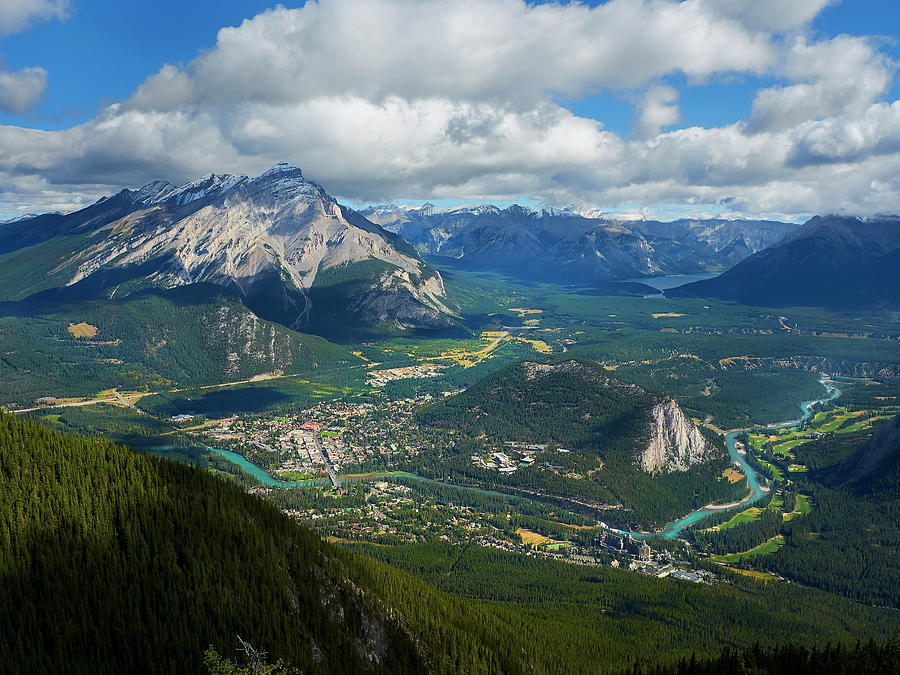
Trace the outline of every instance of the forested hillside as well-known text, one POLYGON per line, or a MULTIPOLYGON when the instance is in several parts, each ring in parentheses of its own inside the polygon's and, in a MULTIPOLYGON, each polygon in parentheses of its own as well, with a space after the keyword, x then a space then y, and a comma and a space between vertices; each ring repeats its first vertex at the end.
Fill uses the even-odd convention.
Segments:
POLYGON ((806 518, 791 520, 784 527, 787 544, 769 558, 763 558, 765 567, 792 579, 850 597, 862 602, 884 606, 900 607, 900 444, 895 439, 885 451, 878 473, 839 487, 828 487, 818 480, 841 481, 842 469, 851 479, 859 462, 853 460, 867 451, 868 436, 851 435, 842 440, 830 438, 805 444, 800 460, 814 456, 830 459, 831 464, 813 473, 809 482, 802 486, 814 499, 816 507, 806 518), (830 449, 843 450, 854 445, 856 449, 843 462, 840 454, 829 454, 830 449))
POLYGON ((707 435, 709 450, 703 459, 682 471, 651 475, 638 468, 640 456, 648 447, 651 433, 651 409, 664 398, 610 376, 599 364, 587 361, 566 361, 552 366, 526 362, 510 366, 488 375, 460 394, 423 409, 418 416, 420 424, 459 431, 461 438, 455 443, 460 458, 451 465, 455 475, 463 473, 500 488, 505 483, 550 494, 563 494, 610 504, 624 503, 627 511, 614 514, 618 522, 644 527, 658 527, 684 513, 715 500, 732 501, 742 498, 747 490, 745 482, 731 483, 721 475, 730 464, 720 441, 707 435), (479 451, 481 439, 549 444, 532 465, 500 480, 495 472, 478 471, 470 466, 469 454, 479 451), (572 472, 576 478, 558 476, 553 470, 541 470, 541 464, 572 472))
POLYGON ((0 363, 0 398, 6 403, 28 408, 40 397, 92 396, 102 389, 116 387, 121 390, 152 391, 241 380, 266 372, 318 372, 349 356, 344 349, 315 336, 296 332, 259 318, 243 306, 235 294, 210 284, 198 284, 191 287, 141 293, 122 299, 73 300, 49 297, 40 303, 0 303, 0 337, 4 350, 0 363))
POLYGON ((586 570, 473 548, 452 555, 446 548, 414 548, 400 556, 372 547, 382 556, 423 577, 422 581, 371 559, 327 543, 290 520, 270 504, 204 472, 99 441, 64 435, 33 422, 0 413, 0 642, 1 672, 197 672, 210 644, 223 655, 233 654, 238 635, 271 656, 311 672, 578 672, 589 668, 614 672, 632 662, 636 653, 644 663, 668 662, 691 649, 714 654, 723 644, 747 644, 771 625, 779 626, 778 639, 817 644, 823 637, 845 643, 858 637, 888 637, 897 624, 885 611, 854 606, 848 601, 800 588, 784 587, 772 604, 770 589, 748 581, 734 587, 703 588, 606 569, 586 570), (732 629, 723 630, 722 612, 733 612, 732 629), (699 628, 704 638, 700 644, 686 638, 699 628), (792 610, 803 606, 802 619, 792 610))
POLYGON ((211 644, 222 654, 233 654, 238 635, 271 655, 313 672, 524 672, 526 660, 523 627, 473 605, 436 592, 401 573, 323 542, 317 535, 296 525, 270 504, 208 474, 176 463, 155 459, 109 443, 60 434, 38 424, 0 413, 0 614, 0 672, 120 673, 125 672, 199 672, 204 650, 211 644))

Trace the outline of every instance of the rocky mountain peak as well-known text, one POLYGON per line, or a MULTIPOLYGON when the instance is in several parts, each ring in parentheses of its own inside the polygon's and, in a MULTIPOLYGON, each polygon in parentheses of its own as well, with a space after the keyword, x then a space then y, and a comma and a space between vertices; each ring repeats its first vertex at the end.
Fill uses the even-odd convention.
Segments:
POLYGON ((74 285, 103 270, 144 268, 139 284, 167 288, 199 283, 211 283, 237 290, 249 307, 264 317, 296 329, 309 325, 318 287, 348 279, 358 280, 356 298, 346 298, 349 308, 377 323, 389 320, 393 306, 403 326, 442 326, 452 312, 444 303, 445 291, 438 272, 429 268, 410 245, 337 202, 321 186, 304 178, 299 168, 281 162, 256 178, 226 174, 212 174, 178 187, 160 180, 128 194, 129 212, 108 224, 105 236, 70 260, 78 265, 67 285, 74 285), (323 272, 339 267, 344 269, 321 280, 323 272))
POLYGON ((707 441, 699 430, 686 416, 673 399, 667 399, 654 406, 651 412, 651 431, 649 444, 639 457, 638 463, 643 470, 649 473, 670 473, 674 471, 686 471, 692 466, 712 459, 717 452, 715 447, 707 441))

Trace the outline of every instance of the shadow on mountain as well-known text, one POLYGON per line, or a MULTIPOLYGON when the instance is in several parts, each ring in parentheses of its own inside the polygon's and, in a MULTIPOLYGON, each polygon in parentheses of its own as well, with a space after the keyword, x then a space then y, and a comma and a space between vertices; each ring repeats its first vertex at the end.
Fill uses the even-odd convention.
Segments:
POLYGON ((5 565, 0 581, 5 597, 0 616, 0 653, 5 654, 0 671, 88 673, 160 672, 202 672, 202 653, 212 644, 223 654, 233 654, 238 635, 277 658, 282 657, 310 672, 420 672, 423 668, 415 647, 396 621, 386 616, 365 586, 369 569, 346 552, 327 546, 313 533, 297 526, 272 506, 241 492, 239 488, 175 463, 154 461, 118 448, 108 460, 103 453, 92 461, 90 474, 70 478, 80 489, 55 488, 55 479, 45 480, 61 508, 52 527, 28 523, 13 534, 13 548, 21 562, 5 565))
POLYGON ((213 417, 218 415, 244 413, 257 413, 293 402, 295 398, 274 386, 253 386, 204 392, 193 396, 187 393, 182 395, 177 393, 161 395, 154 401, 148 402, 147 407, 152 407, 154 414, 168 417, 183 413, 213 417))

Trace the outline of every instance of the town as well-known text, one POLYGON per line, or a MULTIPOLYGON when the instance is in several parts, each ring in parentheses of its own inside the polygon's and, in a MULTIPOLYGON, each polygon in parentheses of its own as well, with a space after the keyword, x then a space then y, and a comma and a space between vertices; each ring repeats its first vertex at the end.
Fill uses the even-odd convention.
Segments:
MULTIPOLYGON (((434 399, 428 394, 417 397, 364 403, 330 401, 293 413, 232 416, 183 429, 205 445, 234 450, 270 474, 277 484, 256 486, 251 490, 271 498, 296 520, 333 540, 396 544, 437 540, 459 545, 473 544, 584 565, 610 565, 658 577, 671 576, 688 582, 714 582, 717 576, 705 569, 692 570, 686 553, 676 550, 653 551, 648 543, 595 521, 574 526, 556 523, 561 528, 570 530, 567 536, 547 537, 531 529, 537 521, 552 522, 561 515, 552 506, 529 502, 529 513, 498 496, 488 501, 479 490, 427 480, 399 470, 423 452, 453 451, 456 441, 451 431, 421 428, 413 417, 418 408, 434 399)), ((483 439, 483 449, 471 456, 473 466, 507 475, 527 466, 581 479, 568 469, 536 458, 571 454, 568 449, 540 443, 483 439)), ((173 421, 195 425, 197 420, 188 415, 173 421)))

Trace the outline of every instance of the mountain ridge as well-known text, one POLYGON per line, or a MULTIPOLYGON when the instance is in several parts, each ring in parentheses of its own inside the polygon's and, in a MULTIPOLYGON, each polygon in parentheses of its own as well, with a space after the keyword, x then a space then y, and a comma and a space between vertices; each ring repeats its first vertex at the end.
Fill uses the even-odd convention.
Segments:
POLYGON ((168 288, 205 282, 236 289, 253 312, 294 329, 308 329, 322 314, 347 312, 362 324, 392 324, 396 329, 449 327, 455 315, 439 272, 425 263, 411 245, 334 200, 321 186, 303 177, 300 169, 281 162, 257 177, 212 174, 180 186, 157 180, 136 190, 124 190, 67 216, 44 216, 7 225, 5 252, 77 239, 71 250, 60 251, 46 272, 58 276, 60 287, 73 288, 90 279, 103 285, 110 295, 126 293, 139 288, 168 288), (315 308, 313 288, 323 286, 319 273, 344 266, 353 267, 368 261, 378 261, 377 274, 368 276, 356 269, 351 295, 330 292, 327 306, 315 308), (104 275, 116 279, 105 283, 104 275))
POLYGON ((424 255, 451 259, 474 268, 488 268, 531 278, 583 283, 669 274, 680 274, 722 270, 776 241, 795 228, 795 224, 772 221, 718 219, 704 220, 683 219, 669 222, 621 218, 594 209, 576 208, 535 210, 518 205, 502 208, 487 204, 444 209, 427 203, 419 207, 388 205, 372 206, 360 211, 367 217, 406 238, 424 255))
POLYGON ((900 295, 900 279, 896 273, 900 266, 900 216, 891 215, 868 218, 832 215, 813 217, 802 226, 779 241, 739 263, 716 278, 692 283, 666 292, 671 297, 713 297, 750 304, 775 307, 790 306, 819 306, 836 309, 867 308, 897 308, 900 295))

